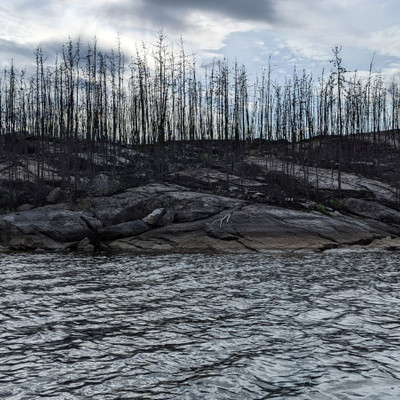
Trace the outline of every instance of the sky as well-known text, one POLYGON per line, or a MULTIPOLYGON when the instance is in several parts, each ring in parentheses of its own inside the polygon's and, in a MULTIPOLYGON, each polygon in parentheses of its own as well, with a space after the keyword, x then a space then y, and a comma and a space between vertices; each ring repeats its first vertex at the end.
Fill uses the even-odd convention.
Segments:
POLYGON ((372 59, 374 71, 382 70, 388 76, 400 76, 400 0, 0 0, 0 64, 9 65, 12 59, 17 66, 22 67, 35 61, 34 51, 39 46, 43 49, 44 55, 50 59, 70 37, 85 42, 96 37, 98 45, 106 50, 117 47, 118 37, 125 55, 135 55, 137 45, 143 42, 154 43, 158 32, 161 28, 170 42, 176 44, 183 38, 187 54, 194 53, 198 64, 205 66, 215 58, 226 57, 230 60, 245 64, 250 74, 255 75, 268 65, 270 56, 273 74, 284 76, 292 74, 294 68, 319 75, 323 69, 330 71, 333 46, 342 46, 341 54, 344 67, 350 71, 365 71, 369 69, 372 59))

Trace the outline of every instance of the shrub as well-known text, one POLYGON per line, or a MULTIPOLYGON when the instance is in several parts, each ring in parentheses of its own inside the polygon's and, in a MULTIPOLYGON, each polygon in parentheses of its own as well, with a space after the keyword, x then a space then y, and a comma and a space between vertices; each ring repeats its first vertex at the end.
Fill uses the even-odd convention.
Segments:
POLYGON ((329 202, 331 206, 334 210, 339 211, 341 210, 341 205, 338 199, 335 198, 331 198, 329 201, 329 202))
POLYGON ((329 216, 330 214, 329 212, 324 205, 320 204, 316 204, 315 209, 317 211, 325 215, 329 216))
POLYGON ((201 160, 204 161, 208 161, 209 159, 209 153, 202 153, 201 156, 201 160))

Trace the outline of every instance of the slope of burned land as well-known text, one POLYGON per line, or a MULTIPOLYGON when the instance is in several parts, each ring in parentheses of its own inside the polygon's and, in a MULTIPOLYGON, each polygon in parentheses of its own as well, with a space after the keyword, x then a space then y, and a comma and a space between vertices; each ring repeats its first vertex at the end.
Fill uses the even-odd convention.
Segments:
POLYGON ((87 142, 79 140, 65 144, 56 139, 43 141, 23 133, 10 139, 2 137, 3 152, 0 161, 0 205, 2 209, 0 238, 4 248, 59 250, 65 249, 149 251, 260 251, 268 249, 320 249, 353 244, 368 244, 377 239, 400 236, 399 162, 399 131, 341 137, 323 136, 294 143, 283 141, 181 141, 139 146, 121 146, 98 143, 95 151, 87 152, 87 142))

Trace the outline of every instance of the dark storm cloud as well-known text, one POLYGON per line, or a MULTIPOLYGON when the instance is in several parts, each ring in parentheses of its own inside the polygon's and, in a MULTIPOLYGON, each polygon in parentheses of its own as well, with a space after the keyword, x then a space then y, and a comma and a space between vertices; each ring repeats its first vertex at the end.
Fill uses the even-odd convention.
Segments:
MULTIPOLYGON (((33 52, 32 48, 28 46, 19 44, 13 41, 0 38, 0 53, 12 55, 15 54, 23 57, 32 56, 33 52)), ((4 61, 8 61, 10 60, 6 60, 4 61)))
POLYGON ((161 9, 168 9, 177 13, 180 11, 187 12, 193 10, 215 13, 241 20, 249 20, 266 21, 266 22, 272 18, 274 14, 272 5, 274 1, 268 0, 212 0, 145 0, 146 8, 150 12, 156 12, 161 9))
POLYGON ((180 0, 144 0, 143 2, 131 1, 120 5, 116 4, 109 6, 102 10, 106 18, 110 18, 117 22, 118 21, 125 22, 134 16, 140 18, 157 26, 177 29, 188 28, 188 24, 186 20, 188 13, 195 11, 205 12, 220 16, 229 17, 239 21, 270 22, 274 21, 277 17, 275 10, 276 0, 180 0))
POLYGON ((38 48, 42 49, 42 53, 45 64, 52 65, 55 59, 55 53, 61 53, 62 49, 62 43, 59 41, 43 41, 39 43, 31 43, 21 44, 10 40, 0 39, 0 64, 7 66, 10 66, 12 60, 17 69, 25 69, 29 71, 33 71, 36 63, 36 51, 38 48))
POLYGON ((46 57, 46 54, 51 54, 61 53, 62 49, 63 42, 59 41, 42 41, 39 43, 31 43, 21 44, 14 41, 3 39, 0 38, 0 54, 9 55, 9 60, 2 60, 8 62, 12 58, 24 58, 29 59, 34 62, 35 60, 35 54, 37 49, 40 48, 43 50, 43 56, 46 57))
MULTIPOLYGON (((55 40, 49 40, 38 43, 20 44, 16 42, 0 38, 0 64, 10 65, 12 59, 14 63, 20 67, 27 67, 29 68, 36 63, 36 49, 41 48, 44 61, 49 65, 53 65, 56 55, 62 56, 63 48, 67 43, 68 37, 65 41, 55 40)), ((75 47, 79 39, 80 45, 80 55, 83 59, 86 55, 88 43, 93 44, 93 38, 85 38, 76 36, 71 38, 71 39, 75 47)), ((97 51, 105 54, 110 52, 110 49, 104 47, 100 44, 97 44, 97 51)))

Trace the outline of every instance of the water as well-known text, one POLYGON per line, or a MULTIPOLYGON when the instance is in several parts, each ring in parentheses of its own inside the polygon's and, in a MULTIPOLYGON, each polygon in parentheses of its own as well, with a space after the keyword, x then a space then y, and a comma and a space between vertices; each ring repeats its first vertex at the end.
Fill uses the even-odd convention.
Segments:
POLYGON ((400 260, 397 253, 347 252, 293 254, 273 253, 262 255, 220 256, 190 255, 145 256, 83 256, 27 254, 0 255, 0 399, 276 399, 400 399, 400 260))

